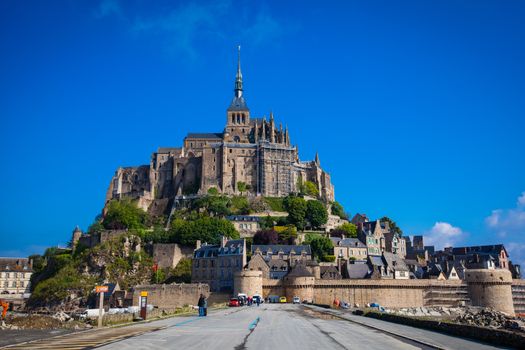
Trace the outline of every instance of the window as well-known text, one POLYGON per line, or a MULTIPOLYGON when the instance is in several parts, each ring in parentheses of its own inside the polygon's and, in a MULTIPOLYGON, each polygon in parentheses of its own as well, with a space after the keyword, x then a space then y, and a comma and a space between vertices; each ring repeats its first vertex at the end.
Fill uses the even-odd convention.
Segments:
POLYGON ((4 287, 7 288, 8 288, 8 284, 7 280, 4 284, 4 287))
POLYGON ((20 282, 20 287, 22 287, 23 289, 24 285, 24 282, 22 282, 24 281, 20 282))
POLYGON ((15 288, 17 287, 16 282, 17 281, 13 281, 12 283, 12 287, 15 288))
POLYGON ((229 149, 229 153, 232 153, 232 149, 229 149))

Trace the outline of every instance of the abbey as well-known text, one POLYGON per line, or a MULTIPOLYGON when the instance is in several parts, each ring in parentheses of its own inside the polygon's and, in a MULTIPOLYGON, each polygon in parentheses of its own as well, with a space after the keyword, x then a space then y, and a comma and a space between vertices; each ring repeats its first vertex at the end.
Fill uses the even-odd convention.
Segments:
POLYGON ((150 165, 119 168, 113 177, 107 193, 107 200, 125 197, 139 199, 139 205, 145 209, 149 208, 152 203, 169 200, 181 195, 206 194, 209 189, 214 188, 220 193, 229 195, 240 194, 239 183, 244 187, 243 191, 251 195, 260 195, 272 197, 281 197, 300 190, 300 186, 306 181, 312 182, 317 186, 321 199, 328 203, 334 201, 334 188, 331 182, 330 175, 321 168, 318 154, 313 161, 300 161, 297 147, 291 144, 288 128, 283 129, 282 124, 277 125, 271 112, 269 118, 253 118, 243 95, 243 79, 241 70, 239 50, 234 96, 226 112, 226 124, 223 132, 205 133, 189 133, 184 139, 183 147, 171 148, 160 148, 151 156, 150 165))

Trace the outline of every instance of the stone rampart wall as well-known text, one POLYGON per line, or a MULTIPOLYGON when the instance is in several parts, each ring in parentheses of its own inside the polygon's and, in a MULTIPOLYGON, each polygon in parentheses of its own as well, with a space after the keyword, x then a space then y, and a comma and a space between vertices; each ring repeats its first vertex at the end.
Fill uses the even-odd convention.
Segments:
POLYGON ((186 284, 154 285, 144 285, 133 287, 133 305, 138 307, 139 303, 140 292, 144 291, 148 292, 148 298, 147 302, 161 309, 171 309, 181 307, 185 305, 196 305, 198 301, 200 294, 204 294, 207 298, 210 294, 208 284, 186 284))

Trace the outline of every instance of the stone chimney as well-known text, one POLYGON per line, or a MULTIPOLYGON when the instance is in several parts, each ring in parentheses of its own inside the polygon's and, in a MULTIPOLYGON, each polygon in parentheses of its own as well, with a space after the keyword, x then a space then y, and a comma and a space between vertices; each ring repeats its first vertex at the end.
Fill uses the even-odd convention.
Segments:
POLYGON ((222 237, 221 235, 221 247, 225 247, 226 243, 227 243, 228 239, 227 237, 223 235, 222 237))
POLYGON ((197 240, 196 243, 196 247, 195 249, 197 250, 201 248, 201 240, 197 240))

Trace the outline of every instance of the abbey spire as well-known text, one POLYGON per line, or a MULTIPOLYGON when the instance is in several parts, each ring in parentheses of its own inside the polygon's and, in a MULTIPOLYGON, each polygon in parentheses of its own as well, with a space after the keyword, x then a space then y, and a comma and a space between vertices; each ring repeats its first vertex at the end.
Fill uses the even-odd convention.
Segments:
POLYGON ((249 109, 244 99, 243 94, 243 81, 241 67, 240 46, 238 46, 238 55, 237 70, 235 78, 235 82, 234 95, 233 99, 227 111, 248 111, 249 109))
POLYGON ((242 74, 241 69, 240 44, 238 47, 238 61, 236 77, 235 84, 235 90, 234 88, 236 98, 240 98, 242 95, 243 91, 242 74))

